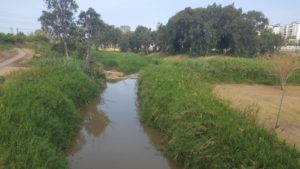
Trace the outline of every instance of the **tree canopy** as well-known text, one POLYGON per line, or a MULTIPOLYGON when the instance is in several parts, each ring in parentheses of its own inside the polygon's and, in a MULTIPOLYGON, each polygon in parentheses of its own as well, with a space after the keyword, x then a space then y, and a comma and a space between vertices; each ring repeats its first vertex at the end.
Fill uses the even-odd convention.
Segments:
POLYGON ((44 0, 46 4, 47 8, 47 11, 43 11, 42 15, 39 19, 42 25, 42 29, 47 32, 55 38, 58 38, 64 45, 65 53, 66 57, 70 57, 69 56, 68 42, 73 35, 74 32, 76 28, 76 24, 75 21, 74 14, 77 11, 78 7, 77 3, 73 0, 44 0))
POLYGON ((280 37, 273 34, 269 34, 265 32, 265 28, 268 23, 268 20, 263 13, 255 11, 250 11, 246 13, 243 13, 242 9, 235 8, 234 4, 222 7, 221 5, 214 4, 204 8, 187 8, 182 11, 178 12, 175 16, 171 17, 166 25, 161 25, 158 27, 156 40, 157 44, 162 51, 173 54, 176 53, 186 53, 198 55, 205 55, 217 53, 220 54, 225 54, 240 55, 253 56, 261 52, 274 51, 282 44, 280 37), (264 36, 268 36, 267 40, 261 40, 261 33, 262 31, 264 36), (264 50, 260 48, 264 46, 264 50))

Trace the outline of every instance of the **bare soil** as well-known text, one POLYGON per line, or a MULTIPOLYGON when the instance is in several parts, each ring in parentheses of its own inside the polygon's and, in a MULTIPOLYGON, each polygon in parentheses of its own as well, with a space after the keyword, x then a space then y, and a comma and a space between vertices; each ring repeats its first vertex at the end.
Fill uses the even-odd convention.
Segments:
POLYGON ((17 54, 17 50, 13 49, 12 50, 2 51, 0 51, 0 62, 2 62, 16 55, 17 54))
POLYGON ((2 65, 0 68, 0 76, 6 76, 10 74, 15 71, 20 70, 24 70, 28 68, 27 65, 27 63, 31 60, 34 55, 34 51, 29 49, 23 49, 15 48, 15 49, 7 51, 4 51, 0 52, 0 65, 2 65))
POLYGON ((108 70, 104 71, 104 72, 107 80, 111 81, 115 81, 127 79, 136 79, 138 78, 138 74, 124 75, 125 74, 116 70, 108 70))
MULTIPOLYGON (((276 117, 278 110, 281 94, 280 86, 251 85, 235 84, 218 84, 214 86, 214 94, 220 98, 227 101, 230 106, 234 108, 242 111, 246 108, 250 106, 257 105, 259 109, 257 116, 258 122, 264 126, 269 129, 274 129, 276 117)), ((288 86, 286 89, 286 95, 284 99, 283 106, 279 121, 281 126, 275 131, 281 139, 285 140, 289 143, 295 145, 300 149, 300 86, 288 86)))

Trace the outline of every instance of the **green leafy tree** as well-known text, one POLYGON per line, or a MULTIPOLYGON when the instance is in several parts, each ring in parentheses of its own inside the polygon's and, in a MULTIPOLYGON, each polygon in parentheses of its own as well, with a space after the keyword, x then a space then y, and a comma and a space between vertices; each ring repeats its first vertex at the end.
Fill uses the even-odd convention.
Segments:
POLYGON ((284 45, 284 38, 280 35, 275 34, 269 30, 263 30, 258 38, 258 45, 259 51, 261 54, 272 53, 276 52, 280 50, 280 47, 284 45))
POLYGON ((132 38, 133 38, 134 50, 140 52, 144 52, 142 53, 148 54, 149 52, 149 48, 152 42, 151 29, 148 28, 143 26, 138 26, 136 29, 132 38))
POLYGON ((66 58, 69 58, 69 52, 68 43, 74 32, 76 28, 76 24, 74 20, 74 13, 77 11, 78 7, 77 3, 73 0, 44 0, 45 4, 46 2, 47 11, 43 11, 42 15, 39 19, 42 25, 42 29, 50 34, 53 38, 58 38, 63 45, 64 45, 64 49, 66 58))
POLYGON ((79 15, 79 19, 77 22, 81 29, 81 31, 79 34, 81 37, 81 42, 85 43, 87 44, 81 44, 85 47, 86 53, 85 51, 85 56, 86 60, 89 60, 90 56, 90 50, 92 46, 97 44, 97 41, 101 35, 104 31, 105 24, 100 18, 100 14, 97 13, 93 8, 89 8, 86 12, 84 11, 82 11, 79 15))
MULTIPOLYGON (((242 9, 235 8, 234 4, 222 7, 221 5, 214 4, 209 6, 206 8, 187 8, 170 18, 165 27, 163 26, 158 27, 156 34, 156 42, 160 47, 161 45, 164 52, 173 54, 178 53, 189 53, 193 55, 204 55, 216 53, 223 54, 254 56, 260 52, 259 47, 259 32, 263 31, 268 23, 268 19, 260 12, 254 11, 250 11, 246 13, 243 13, 242 9)), ((276 41, 271 43, 278 44, 277 39, 271 39, 276 41)), ((271 50, 269 47, 267 50, 271 50)))
POLYGON ((107 25, 105 31, 104 30, 102 38, 101 42, 102 40, 102 45, 105 47, 110 47, 115 49, 119 47, 120 39, 121 41, 122 32, 119 28, 115 28, 114 26, 107 25))

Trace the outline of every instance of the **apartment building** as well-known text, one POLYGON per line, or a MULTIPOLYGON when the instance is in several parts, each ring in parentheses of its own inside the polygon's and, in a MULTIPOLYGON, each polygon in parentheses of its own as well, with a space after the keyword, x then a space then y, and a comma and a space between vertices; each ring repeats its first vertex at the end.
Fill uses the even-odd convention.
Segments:
POLYGON ((286 25, 280 26, 279 24, 273 25, 268 26, 268 29, 272 30, 273 33, 277 34, 281 34, 284 38, 289 40, 290 41, 294 41, 295 44, 300 45, 300 21, 296 21, 286 25))

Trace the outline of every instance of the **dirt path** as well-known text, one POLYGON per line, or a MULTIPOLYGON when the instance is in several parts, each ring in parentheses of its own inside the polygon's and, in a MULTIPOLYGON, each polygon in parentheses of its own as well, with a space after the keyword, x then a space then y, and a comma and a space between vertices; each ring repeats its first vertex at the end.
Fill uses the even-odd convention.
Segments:
POLYGON ((26 56, 26 52, 24 50, 20 49, 15 49, 17 50, 17 54, 15 56, 5 60, 4 61, 0 63, 0 69, 1 69, 14 63, 18 61, 24 57, 26 56))
MULTIPOLYGON (((0 61, 0 76, 4 76, 9 74, 14 71, 22 69, 27 69, 21 63, 24 61, 31 59, 32 56, 34 55, 32 50, 27 49, 16 48, 13 50, 17 52, 15 52, 10 54, 11 55, 4 58, 0 61)), ((9 53, 8 51, 7 53, 9 53)))
MULTIPOLYGON (((229 102, 230 106, 234 108, 239 109, 242 111, 246 108, 250 106, 256 105, 259 109, 258 115, 257 117, 259 122, 265 126, 265 127, 270 129, 274 128, 276 116, 280 99, 281 93, 280 88, 276 86, 254 85, 230 84, 219 84, 215 85, 214 92, 218 97, 229 102)), ((297 147, 300 148, 300 105, 299 107, 300 99, 300 86, 288 86, 286 90, 286 96, 284 100, 282 112, 279 120, 280 122, 280 127, 276 131, 279 137, 283 139, 292 144, 296 144, 297 147)))

